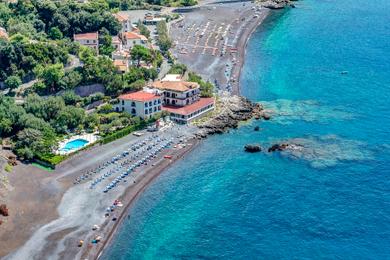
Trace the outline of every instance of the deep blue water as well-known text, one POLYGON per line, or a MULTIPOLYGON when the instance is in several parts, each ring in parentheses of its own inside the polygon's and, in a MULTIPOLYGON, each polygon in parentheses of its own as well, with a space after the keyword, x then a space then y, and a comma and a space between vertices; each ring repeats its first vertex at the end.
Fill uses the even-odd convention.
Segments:
POLYGON ((390 259, 390 7, 390 0, 367 1, 363 0, 324 1, 306 0, 298 3, 297 8, 275 14, 254 34, 249 43, 247 57, 242 76, 242 93, 255 101, 261 101, 276 112, 274 119, 267 122, 254 121, 224 135, 211 137, 180 162, 160 176, 156 182, 148 188, 138 201, 103 259, 188 259, 192 258, 265 259, 390 259), (249 154, 242 152, 246 143, 259 143, 265 147, 273 143, 290 140, 305 147, 303 152, 272 154, 265 153, 249 154), (260 133, 252 130, 257 124, 261 127, 260 133))

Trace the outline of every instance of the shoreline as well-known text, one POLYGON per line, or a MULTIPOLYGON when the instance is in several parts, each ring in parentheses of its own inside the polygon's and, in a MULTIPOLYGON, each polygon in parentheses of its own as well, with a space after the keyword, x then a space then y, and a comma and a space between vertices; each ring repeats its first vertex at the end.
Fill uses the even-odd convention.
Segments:
POLYGON ((239 57, 240 57, 240 66, 235 66, 232 72, 232 75, 236 75, 237 80, 237 84, 235 84, 236 87, 232 89, 232 94, 239 95, 241 95, 241 85, 240 87, 241 82, 240 82, 242 70, 245 62, 245 59, 247 51, 247 47, 248 43, 252 36, 260 26, 262 26, 265 20, 271 15, 271 11, 267 9, 262 17, 258 19, 257 23, 252 26, 251 29, 247 30, 245 34, 243 36, 247 35, 245 36, 247 37, 242 37, 240 38, 244 38, 239 57))
MULTIPOLYGON (((100 259, 100 258, 114 240, 117 233, 119 229, 123 223, 126 215, 130 215, 134 204, 146 189, 162 174, 170 167, 174 166, 174 164, 185 157, 189 153, 193 151, 201 142, 195 139, 192 140, 195 140, 190 149, 189 149, 179 156, 173 161, 168 165, 152 176, 149 181, 142 186, 138 191, 135 196, 132 197, 124 209, 116 224, 109 233, 107 240, 104 240, 101 247, 96 254, 91 255, 89 253, 88 256, 96 260, 100 259)), ((246 53, 247 46, 250 39, 255 31, 262 25, 266 18, 268 18, 272 11, 266 10, 265 15, 260 18, 256 23, 252 25, 250 29, 244 31, 240 38, 244 40, 237 45, 241 47, 239 58, 240 56, 240 66, 235 66, 237 69, 237 83, 231 94, 236 95, 240 95, 240 77, 242 69, 244 64, 246 53)), ((123 195, 126 196, 126 194, 123 195)))
MULTIPOLYGON (((102 243, 100 247, 96 253, 92 254, 86 253, 85 257, 86 255, 94 259, 99 259, 111 244, 115 238, 115 236, 120 228, 124 221, 126 216, 130 215, 135 202, 136 202, 145 190, 162 174, 180 160, 184 158, 187 154, 193 151, 200 143, 200 141, 193 137, 190 148, 186 149, 185 151, 178 155, 167 164, 157 171, 147 174, 149 178, 147 178, 145 183, 137 188, 138 187, 134 187, 136 190, 134 195, 128 198, 126 205, 123 209, 120 216, 118 217, 118 221, 116 221, 113 227, 107 235, 106 239, 102 243)), ((126 197, 130 191, 127 191, 125 195, 124 193, 121 197, 126 197)))
MULTIPOLYGON (((131 214, 132 208, 137 200, 148 187, 166 170, 195 149, 199 145, 201 141, 194 137, 188 142, 192 144, 186 146, 187 148, 176 152, 172 160, 167 163, 162 158, 158 163, 157 169, 142 169, 141 176, 137 178, 137 183, 126 188, 123 193, 116 198, 122 200, 124 206, 121 210, 120 214, 115 222, 105 220, 99 233, 103 236, 103 240, 95 246, 90 246, 90 239, 94 234, 91 235, 91 230, 81 230, 77 227, 70 229, 64 228, 57 232, 50 233, 54 241, 46 242, 41 246, 42 252, 37 249, 30 247, 31 250, 36 252, 38 256, 49 257, 58 249, 58 243, 69 248, 56 254, 61 258, 86 258, 99 259, 111 244, 124 221, 126 216, 131 214), (87 246, 83 246, 81 250, 76 247, 74 237, 75 235, 87 237, 85 240, 87 246)), ((106 148, 109 150, 116 149, 115 151, 119 152, 121 148, 115 147, 115 143, 119 143, 124 140, 121 139, 106 146, 94 147, 64 162, 65 166, 61 165, 60 176, 52 176, 48 177, 51 185, 57 186, 57 196, 58 202, 54 211, 50 216, 47 223, 42 225, 45 227, 59 218, 61 218, 60 207, 66 194, 72 187, 69 178, 82 170, 90 166, 83 165, 79 167, 74 166, 85 157, 89 157, 87 155, 106 148), (65 175, 64 171, 72 171, 65 175), (74 167, 76 169, 68 169, 74 167)), ((247 45, 252 35, 256 30, 261 25, 271 12, 267 10, 257 19, 256 23, 251 23, 250 27, 243 30, 240 35, 237 45, 238 52, 237 59, 240 63, 232 68, 232 75, 237 75, 236 87, 231 89, 232 94, 240 94, 240 75, 244 64, 247 45)), ((14 251, 5 256, 6 259, 12 259, 19 250, 27 244, 42 227, 40 225, 25 242, 14 251)), ((162 157, 167 153, 163 152, 162 157)))

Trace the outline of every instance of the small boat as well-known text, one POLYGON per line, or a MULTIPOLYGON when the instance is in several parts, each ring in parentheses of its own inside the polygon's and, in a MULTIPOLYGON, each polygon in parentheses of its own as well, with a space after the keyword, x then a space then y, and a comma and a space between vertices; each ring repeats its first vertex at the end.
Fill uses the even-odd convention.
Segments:
POLYGON ((342 71, 341 74, 343 75, 348 74, 348 71, 342 71))
POLYGON ((172 159, 172 156, 170 155, 165 155, 164 158, 167 159, 172 159))

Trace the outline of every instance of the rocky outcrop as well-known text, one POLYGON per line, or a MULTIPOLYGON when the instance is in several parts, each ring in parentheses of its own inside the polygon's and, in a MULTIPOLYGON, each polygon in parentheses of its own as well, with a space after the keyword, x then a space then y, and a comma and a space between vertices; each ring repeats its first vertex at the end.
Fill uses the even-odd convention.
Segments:
POLYGON ((287 149, 289 145, 290 144, 286 144, 284 143, 282 144, 275 144, 268 148, 268 152, 283 151, 287 149))
POLYGON ((261 145, 253 144, 255 145, 251 144, 246 144, 244 148, 246 152, 254 153, 259 152, 262 150, 260 146, 261 145))
POLYGON ((271 9, 281 9, 289 5, 295 7, 294 5, 290 3, 290 0, 260 0, 258 1, 260 5, 260 6, 271 9))
POLYGON ((217 106, 218 113, 207 121, 199 125, 200 130, 196 137, 203 138, 209 135, 216 134, 224 133, 233 128, 237 128, 240 122, 248 120, 254 118, 263 118, 264 114, 262 104, 254 103, 243 97, 239 96, 224 96, 219 99, 217 106))

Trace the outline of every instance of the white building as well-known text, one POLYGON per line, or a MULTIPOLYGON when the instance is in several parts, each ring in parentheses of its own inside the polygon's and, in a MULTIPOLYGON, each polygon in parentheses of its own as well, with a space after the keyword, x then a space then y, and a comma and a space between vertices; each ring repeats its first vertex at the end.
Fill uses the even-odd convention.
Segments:
POLYGON ((113 36, 112 39, 112 45, 115 49, 115 51, 120 52, 123 50, 123 46, 122 42, 118 36, 113 36))
POLYGON ((126 32, 133 31, 133 27, 130 20, 128 15, 123 14, 119 13, 112 14, 118 21, 121 25, 122 26, 121 31, 122 33, 126 32))
POLYGON ((90 32, 92 33, 74 34, 74 38, 73 36, 75 42, 79 42, 82 45, 89 47, 93 49, 98 53, 99 47, 98 32, 90 32))
POLYGON ((164 92, 164 105, 169 106, 184 106, 192 104, 200 99, 200 89, 199 84, 195 82, 177 81, 157 81, 152 83, 152 88, 158 89, 164 92))
POLYGON ((169 112, 171 120, 185 124, 195 119, 200 117, 213 110, 215 106, 215 102, 214 98, 200 98, 200 87, 198 83, 194 82, 189 82, 178 80, 176 76, 168 76, 165 81, 157 81, 152 84, 151 87, 163 93, 163 110, 169 112), (172 82, 167 80, 171 78, 175 79, 172 82))
POLYGON ((146 37, 143 35, 139 34, 135 32, 126 32, 122 34, 122 37, 124 48, 128 50, 132 48, 135 45, 141 45, 145 47, 149 47, 147 45, 148 41, 146 37))
POLYGON ((138 116, 144 119, 148 119, 149 118, 157 113, 162 111, 162 96, 157 94, 143 91, 139 91, 133 93, 125 94, 118 97, 119 101, 115 108, 117 112, 121 112, 125 111, 129 113, 134 116, 138 116))

